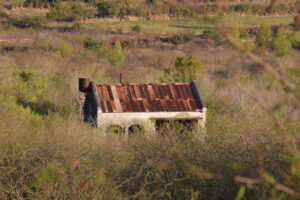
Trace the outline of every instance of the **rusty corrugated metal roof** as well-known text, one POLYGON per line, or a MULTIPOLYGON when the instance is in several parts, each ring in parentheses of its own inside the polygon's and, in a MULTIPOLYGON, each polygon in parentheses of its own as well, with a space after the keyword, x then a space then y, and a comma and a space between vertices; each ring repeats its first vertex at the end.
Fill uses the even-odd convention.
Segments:
POLYGON ((97 90, 99 97, 102 110, 104 113, 119 112, 178 112, 201 111, 201 108, 198 107, 192 88, 192 85, 188 83, 166 83, 152 84, 130 83, 118 84, 120 83, 110 83, 108 84, 97 84, 97 90))

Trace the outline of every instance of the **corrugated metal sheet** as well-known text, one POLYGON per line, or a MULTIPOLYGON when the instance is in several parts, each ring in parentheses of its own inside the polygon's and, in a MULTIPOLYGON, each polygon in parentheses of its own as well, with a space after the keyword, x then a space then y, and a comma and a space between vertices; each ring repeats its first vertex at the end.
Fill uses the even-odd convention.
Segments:
POLYGON ((103 112, 107 113, 114 112, 180 112, 201 111, 201 109, 197 107, 195 96, 193 92, 191 84, 187 83, 171 83, 149 84, 130 83, 120 84, 115 83, 111 84, 97 84, 97 90, 103 112))

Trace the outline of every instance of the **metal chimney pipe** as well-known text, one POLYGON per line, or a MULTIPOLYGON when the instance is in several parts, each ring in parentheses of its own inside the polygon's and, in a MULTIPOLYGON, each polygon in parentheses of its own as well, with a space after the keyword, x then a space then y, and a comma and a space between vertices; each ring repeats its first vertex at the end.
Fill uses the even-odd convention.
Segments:
POLYGON ((90 78, 79 78, 79 91, 83 92, 83 93, 87 92, 89 85, 91 81, 90 82, 90 78))

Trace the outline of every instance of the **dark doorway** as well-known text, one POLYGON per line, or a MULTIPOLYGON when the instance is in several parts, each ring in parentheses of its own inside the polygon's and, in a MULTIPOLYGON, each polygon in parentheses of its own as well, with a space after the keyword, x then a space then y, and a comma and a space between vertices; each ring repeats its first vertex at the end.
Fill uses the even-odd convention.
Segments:
POLYGON ((123 127, 119 125, 114 124, 116 125, 111 125, 106 128, 106 132, 108 133, 123 134, 125 133, 125 131, 123 127))
POLYGON ((193 131, 197 126, 197 120, 172 120, 164 119, 162 120, 156 120, 155 123, 156 133, 164 134, 165 133, 172 131, 178 133, 187 133, 193 131))
POLYGON ((141 135, 145 133, 145 129, 142 125, 136 124, 134 124, 128 128, 128 134, 131 135, 137 135, 137 134, 141 135))

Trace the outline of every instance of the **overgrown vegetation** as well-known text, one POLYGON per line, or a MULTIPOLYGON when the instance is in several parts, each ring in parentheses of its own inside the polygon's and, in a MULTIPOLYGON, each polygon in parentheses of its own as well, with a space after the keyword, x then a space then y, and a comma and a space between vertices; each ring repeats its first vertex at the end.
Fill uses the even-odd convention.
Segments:
MULTIPOLYGON (((38 7, 50 4, 52 9, 48 15, 50 20, 74 20, 82 27, 75 31, 68 22, 62 27, 56 24, 31 25, 22 30, 8 20, 14 19, 9 15, 3 17, 4 28, 0 34, 0 199, 181 199, 299 199, 299 128, 300 114, 299 110, 300 88, 299 33, 294 26, 278 25, 277 17, 238 17, 226 16, 227 22, 218 24, 222 17, 213 17, 213 23, 200 21, 196 24, 190 18, 174 21, 103 22, 96 25, 82 25, 79 21, 88 17, 90 6, 100 3, 93 1, 78 2, 34 1, 25 1, 30 5, 38 7), (105 133, 82 122, 81 116, 82 94, 78 92, 77 77, 89 77, 96 82, 118 82, 120 70, 123 74, 123 82, 189 82, 195 79, 199 84, 202 97, 208 109, 207 128, 200 132, 187 131, 182 134, 184 127, 172 124, 164 129, 162 134, 152 135, 137 126, 134 131, 144 134, 133 134, 127 138, 122 135, 122 127, 114 125, 105 133), (170 26, 177 26, 176 32, 161 33, 170 26), (123 26, 128 26, 127 32, 117 30, 123 26), (254 19, 253 27, 246 24, 254 19), (164 27, 155 32, 148 30, 164 27), (73 13, 69 9, 80 9, 73 13), (194 29, 202 30, 195 34, 194 29)), ((150 1, 146 3, 150 10, 156 8, 156 14, 170 13, 174 16, 193 16, 193 9, 186 11, 192 5, 175 1, 168 2, 150 1), (168 10, 166 4, 173 9, 168 10)), ((118 16, 130 14, 149 11, 125 2, 116 2, 120 8, 118 16)), ((233 4, 226 8, 241 13, 251 13, 255 4, 233 4)), ((204 8, 213 13, 218 8, 212 3, 204 8)), ((18 20, 27 20, 20 16, 18 20)))
MULTIPOLYGON (((21 6, 39 8, 51 8, 51 15, 53 19, 62 20, 72 20, 77 17, 82 17, 87 15, 85 14, 92 14, 84 11, 86 6, 92 8, 97 8, 97 12, 92 13, 102 17, 113 17, 136 16, 146 18, 153 16, 167 16, 172 18, 181 17, 193 17, 201 15, 206 15, 217 14, 220 8, 217 5, 216 1, 212 1, 200 0, 201 1, 194 0, 187 2, 183 2, 178 0, 166 1, 133 0, 129 1, 113 0, 115 1, 103 0, 82 0, 72 1, 64 0, 60 1, 52 0, 12 0, 12 6, 21 6), (73 14, 69 11, 73 10, 73 14)), ((228 14, 260 15, 270 14, 273 15, 275 14, 284 15, 297 12, 293 1, 283 1, 274 5, 272 10, 266 11, 269 1, 264 1, 256 3, 245 1, 247 2, 230 3, 222 10, 228 14)))
POLYGON ((196 76, 201 77, 204 71, 204 64, 200 61, 197 60, 196 57, 192 56, 186 59, 183 57, 179 57, 176 59, 174 67, 168 67, 164 69, 164 73, 160 80, 163 82, 191 82, 196 79, 196 76))
POLYGON ((61 21, 76 21, 84 19, 91 17, 93 17, 95 14, 94 10, 86 4, 82 2, 75 2, 77 1, 69 3, 70 2, 61 2, 53 7, 47 15, 48 18, 52 20, 61 21))
POLYGON ((275 35, 272 42, 272 47, 274 51, 275 51, 278 56, 286 56, 291 55, 292 46, 291 41, 289 41, 286 37, 284 33, 284 30, 280 28, 275 34, 275 35))
POLYGON ((41 27, 47 23, 46 19, 42 17, 36 16, 32 17, 16 18, 13 18, 9 19, 9 23, 16 27, 21 28, 37 28, 41 27))

